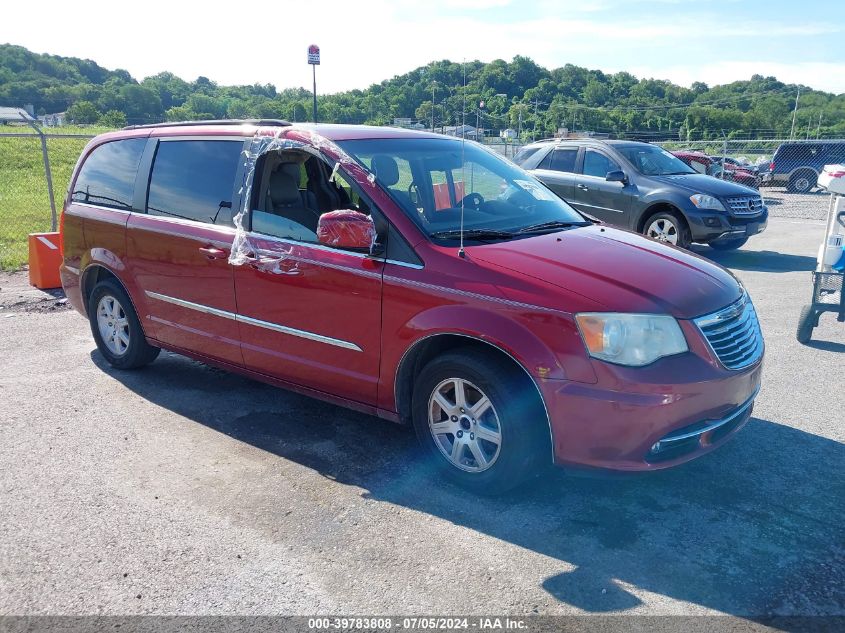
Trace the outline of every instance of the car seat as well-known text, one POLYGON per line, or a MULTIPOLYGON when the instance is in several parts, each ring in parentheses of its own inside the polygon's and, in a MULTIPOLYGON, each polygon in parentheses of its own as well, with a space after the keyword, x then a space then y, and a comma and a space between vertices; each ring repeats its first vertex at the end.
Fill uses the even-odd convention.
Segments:
POLYGON ((268 192, 274 214, 288 218, 316 233, 320 213, 316 209, 307 207, 304 202, 302 194, 298 187, 298 182, 291 176, 289 168, 283 169, 278 169, 271 174, 269 184, 268 192))
POLYGON ((324 212, 335 210, 352 208, 351 202, 345 190, 331 181, 327 170, 323 162, 312 158, 305 162, 306 173, 308 177, 307 190, 314 200, 317 208, 324 212))

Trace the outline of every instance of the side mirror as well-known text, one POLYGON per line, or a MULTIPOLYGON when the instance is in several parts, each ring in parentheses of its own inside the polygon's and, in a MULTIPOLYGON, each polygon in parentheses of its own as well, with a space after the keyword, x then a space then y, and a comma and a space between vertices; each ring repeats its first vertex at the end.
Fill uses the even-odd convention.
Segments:
POLYGON ((619 182, 627 185, 628 180, 627 176, 623 171, 619 170, 615 170, 607 173, 606 176, 606 181, 613 182, 619 182))
POLYGON ((320 244, 334 247, 370 251, 376 240, 376 231, 374 223, 371 217, 357 211, 349 209, 327 212, 320 216, 317 227, 317 237, 320 244))

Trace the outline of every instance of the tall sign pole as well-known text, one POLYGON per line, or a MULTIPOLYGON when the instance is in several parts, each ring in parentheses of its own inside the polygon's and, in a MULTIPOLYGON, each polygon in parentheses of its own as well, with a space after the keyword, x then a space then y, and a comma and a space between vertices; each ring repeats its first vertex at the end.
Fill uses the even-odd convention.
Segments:
POLYGON ((316 83, 316 66, 320 64, 320 50, 318 46, 313 44, 308 47, 308 61, 309 65, 312 65, 313 83, 313 121, 317 123, 317 106, 316 83))

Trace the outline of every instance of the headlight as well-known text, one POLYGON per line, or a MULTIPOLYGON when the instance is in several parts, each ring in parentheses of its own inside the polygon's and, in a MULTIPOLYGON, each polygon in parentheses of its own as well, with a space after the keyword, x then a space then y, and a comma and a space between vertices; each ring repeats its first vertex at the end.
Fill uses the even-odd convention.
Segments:
POLYGON ((712 196, 704 194, 693 194, 689 199, 697 208, 702 209, 726 211, 724 205, 716 198, 712 196))
POLYGON ((666 315, 609 313, 581 313, 575 315, 579 330, 589 354, 595 358, 618 364, 632 366, 643 366, 651 363, 660 358, 688 351, 687 343, 676 318, 666 315))

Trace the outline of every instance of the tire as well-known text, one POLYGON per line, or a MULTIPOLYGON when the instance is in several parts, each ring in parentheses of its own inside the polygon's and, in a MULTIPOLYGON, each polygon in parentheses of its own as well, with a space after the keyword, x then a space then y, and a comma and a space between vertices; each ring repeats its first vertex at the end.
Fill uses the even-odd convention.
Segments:
POLYGON ((740 238, 710 242, 709 246, 714 249, 720 251, 728 251, 737 250, 747 243, 748 239, 747 237, 743 238, 740 238))
POLYGON ((106 279, 97 284, 92 292, 88 302, 88 312, 92 333, 99 351, 110 365, 119 369, 135 369, 151 363, 158 356, 160 349, 149 344, 146 339, 130 298, 120 285, 114 279, 106 279))
POLYGON ((544 465, 552 463, 547 416, 536 387, 521 369, 495 352, 466 348, 448 353, 433 360, 422 369, 415 383, 412 401, 412 419, 417 436, 438 474, 479 494, 496 495, 516 487, 542 472, 544 465), (490 405, 475 413, 470 407, 480 405, 485 395, 490 405), (463 386, 464 408, 457 396, 457 380, 463 386), (443 433, 436 433, 435 423, 442 428, 443 433))
POLYGON ((686 221, 677 214, 670 212, 659 212, 650 216, 643 225, 642 233, 647 237, 656 241, 673 244, 682 248, 689 248, 691 241, 691 235, 686 221))
POLYGON ((814 171, 805 170, 796 173, 791 176, 787 185, 787 191, 794 193, 810 193, 817 183, 817 175, 814 171))
POLYGON ((805 305, 802 309, 799 318, 796 335, 797 340, 804 345, 810 341, 814 327, 818 324, 818 315, 811 305, 805 305))

